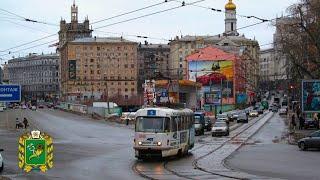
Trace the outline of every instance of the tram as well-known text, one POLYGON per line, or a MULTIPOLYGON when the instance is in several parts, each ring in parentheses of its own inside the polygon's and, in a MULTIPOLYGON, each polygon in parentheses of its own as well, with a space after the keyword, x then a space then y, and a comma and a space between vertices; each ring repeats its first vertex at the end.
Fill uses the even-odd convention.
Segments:
POLYGON ((136 116, 135 133, 134 140, 135 158, 142 159, 154 157, 165 157, 178 155, 179 156, 189 153, 187 152, 194 147, 195 137, 194 118, 194 114, 192 110, 188 109, 173 109, 161 107, 155 108, 147 108, 141 109, 136 112, 136 116))

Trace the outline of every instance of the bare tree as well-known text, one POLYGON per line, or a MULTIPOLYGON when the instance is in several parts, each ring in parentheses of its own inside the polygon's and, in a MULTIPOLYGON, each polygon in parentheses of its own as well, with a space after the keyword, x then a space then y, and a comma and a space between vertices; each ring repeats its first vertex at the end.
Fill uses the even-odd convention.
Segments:
POLYGON ((289 16, 284 18, 284 17, 278 19, 276 24, 278 37, 276 37, 276 42, 275 46, 278 46, 282 53, 286 55, 289 61, 290 76, 294 79, 316 79, 320 78, 320 0, 302 0, 298 3, 293 5, 288 8, 289 16))

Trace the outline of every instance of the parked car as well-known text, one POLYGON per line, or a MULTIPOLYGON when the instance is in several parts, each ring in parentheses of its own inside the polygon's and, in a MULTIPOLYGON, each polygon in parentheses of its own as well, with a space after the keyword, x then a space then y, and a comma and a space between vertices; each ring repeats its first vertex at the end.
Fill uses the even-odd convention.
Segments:
POLYGON ((310 118, 306 118, 304 125, 305 130, 306 129, 309 129, 314 128, 319 129, 319 121, 316 121, 310 118))
POLYGON ((3 112, 4 110, 4 108, 2 107, 0 107, 0 112, 3 112))
POLYGON ((2 156, 1 153, 3 150, 4 149, 0 149, 0 173, 3 171, 4 167, 4 162, 2 161, 4 161, 2 156))
POLYGON ((215 122, 211 130, 212 136, 216 136, 218 135, 223 136, 221 135, 228 136, 229 134, 229 127, 227 123, 223 121, 218 121, 216 122, 215 122))
POLYGON ((258 117, 259 115, 257 110, 251 110, 249 114, 250 117, 258 117))
POLYGON ((206 116, 205 117, 205 129, 206 127, 207 131, 210 131, 212 127, 212 123, 210 117, 206 116))
POLYGON ((45 107, 42 105, 38 105, 39 110, 40 109, 43 109, 45 107))
POLYGON ((244 123, 248 123, 248 115, 247 117, 246 113, 241 113, 238 118, 237 121, 237 123, 242 123, 240 122, 244 123))
POLYGON ((37 109, 36 106, 31 106, 31 110, 35 111, 37 109))
POLYGON ((22 109, 27 109, 27 106, 26 105, 22 105, 21 108, 22 109))
POLYGON ((302 150, 304 151, 310 148, 320 148, 320 131, 317 131, 312 133, 307 137, 303 138, 298 141, 298 147, 302 150))

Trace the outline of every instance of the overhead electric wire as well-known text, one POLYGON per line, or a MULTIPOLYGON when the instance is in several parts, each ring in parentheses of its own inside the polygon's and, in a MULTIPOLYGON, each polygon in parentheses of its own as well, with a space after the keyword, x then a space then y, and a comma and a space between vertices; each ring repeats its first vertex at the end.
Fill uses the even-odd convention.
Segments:
POLYGON ((36 47, 52 43, 58 41, 58 39, 57 39, 47 42, 36 45, 22 49, 16 51, 10 52, 9 50, 9 54, 0 54, 0 58, 1 57, 12 54, 12 53, 16 53, 22 51, 34 48, 35 47, 36 47))
POLYGON ((16 25, 19 26, 26 27, 24 28, 30 29, 36 31, 37 31, 48 34, 53 34, 49 32, 48 32, 35 28, 31 27, 21 24, 14 22, 10 20, 3 20, 5 21, 16 25))
MULTIPOLYGON (((148 14, 141 16, 125 20, 126 21, 123 21, 111 24, 99 27, 95 29, 94 30, 105 27, 109 26, 126 22, 141 18, 168 11, 175 9, 181 8, 181 7, 195 4, 206 0, 200 0, 191 3, 187 3, 183 2, 181 6, 176 7, 159 11, 149 14, 148 14)), ((53 34, 48 36, 26 43, 13 47, 9 48, 5 50, 0 51, 1 52, 3 52, 20 47, 45 39, 55 35, 57 34, 53 34)), ((234 30, 235 31, 258 25, 264 23, 269 21, 262 21, 264 22, 261 22, 238 28, 234 30)), ((139 36, 139 38, 149 38, 151 37, 145 36, 139 36)), ((210 38, 213 36, 208 36, 210 37, 199 39, 200 40, 204 40, 208 38, 210 38)), ((270 22, 279 18, 275 18, 270 20, 269 20, 270 22)), ((35 47, 40 46, 38 45, 34 46, 32 46, 32 48, 35 47)), ((14 51, 16 52, 23 51, 21 50, 17 50, 19 51, 14 51)), ((290 15, 286 16, 283 17, 285 17, 292 16, 290 15)), ((229 31, 231 32, 226 32, 228 33, 233 32, 233 31, 229 31)), ((170 52, 170 54, 172 53, 174 52, 170 52)), ((174 50, 177 51, 178 49, 174 50)), ((28 47, 27 49, 29 49, 28 47)), ((24 48, 23 50, 25 50, 24 48)))
POLYGON ((52 34, 38 39, 24 43, 10 48, 4 50, 0 50, 0 52, 4 52, 14 49, 27 45, 35 42, 40 41, 44 39, 46 39, 50 37, 56 36, 56 32, 55 34, 52 34))
POLYGON ((123 33, 109 32, 98 30, 95 31, 98 32, 99 32, 107 34, 114 34, 123 36, 134 37, 144 39, 151 39, 165 41, 171 41, 168 39, 162 38, 158 38, 149 36, 141 35, 125 34, 123 33))
MULTIPOLYGON (((226 11, 220 9, 209 7, 202 6, 200 5, 194 4, 191 6, 193 6, 205 9, 212 10, 212 11, 221 12, 229 14, 233 14, 234 13, 230 13, 226 11)), ((257 19, 261 21, 270 21, 266 19, 265 19, 255 16, 242 15, 237 13, 234 15, 240 16, 238 17, 249 18, 247 19, 253 18, 257 19)), ((179 3, 183 3, 183 1, 175 0, 171 0, 179 3)))
POLYGON ((195 1, 190 3, 182 3, 182 5, 180 6, 178 6, 171 8, 159 11, 158 11, 151 13, 136 17, 132 18, 117 22, 109 24, 95 28, 95 29, 99 29, 115 25, 120 24, 131 21, 146 17, 153 15, 158 14, 169 11, 181 8, 186 6, 190 6, 190 5, 205 1, 206 0, 197 0, 199 1, 195 1))
POLYGON ((173 0, 165 0, 165 1, 158 3, 154 4, 144 7, 134 10, 128 12, 122 13, 118 15, 113 16, 111 17, 96 21, 95 21, 90 24, 94 24, 109 20, 119 17, 121 17, 125 15, 131 14, 139 11, 147 9, 161 5, 171 1, 173 0))

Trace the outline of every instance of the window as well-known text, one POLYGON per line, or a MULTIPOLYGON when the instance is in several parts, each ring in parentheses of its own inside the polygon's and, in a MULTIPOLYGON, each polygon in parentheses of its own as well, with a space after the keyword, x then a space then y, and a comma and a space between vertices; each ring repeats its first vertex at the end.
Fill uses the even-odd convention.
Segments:
POLYGON ((131 88, 131 92, 134 92, 135 89, 133 88, 131 88))
POLYGON ((125 88, 125 92, 128 92, 128 90, 129 89, 125 88))
POLYGON ((134 68, 134 64, 131 64, 131 68, 134 68))
POLYGON ((90 59, 90 62, 93 63, 94 61, 94 59, 90 59))
POLYGON ((172 117, 171 120, 171 129, 170 127, 171 131, 172 132, 176 132, 177 130, 177 121, 176 117, 172 117))

